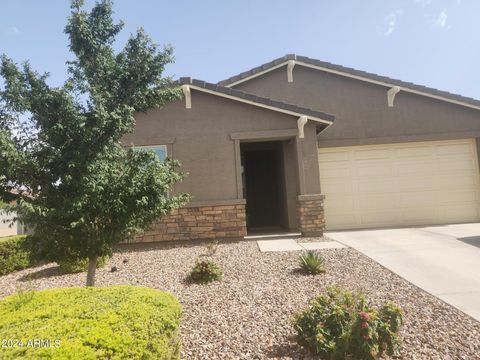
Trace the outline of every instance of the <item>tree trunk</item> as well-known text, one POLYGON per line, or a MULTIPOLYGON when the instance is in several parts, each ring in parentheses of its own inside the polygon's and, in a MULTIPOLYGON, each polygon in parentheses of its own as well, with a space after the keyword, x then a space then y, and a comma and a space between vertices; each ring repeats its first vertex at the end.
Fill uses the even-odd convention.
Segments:
POLYGON ((90 257, 89 260, 87 275, 87 279, 86 284, 87 287, 94 287, 95 285, 95 278, 96 268, 98 256, 95 255, 94 257, 90 257))

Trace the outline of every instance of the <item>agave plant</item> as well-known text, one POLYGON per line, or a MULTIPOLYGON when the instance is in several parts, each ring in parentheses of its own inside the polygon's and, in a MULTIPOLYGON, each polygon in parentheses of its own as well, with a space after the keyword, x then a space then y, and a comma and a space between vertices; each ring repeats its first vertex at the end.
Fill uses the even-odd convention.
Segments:
POLYGON ((319 274, 325 272, 325 262, 323 258, 318 254, 312 250, 308 250, 303 253, 299 256, 299 264, 301 269, 305 272, 309 274, 319 274))

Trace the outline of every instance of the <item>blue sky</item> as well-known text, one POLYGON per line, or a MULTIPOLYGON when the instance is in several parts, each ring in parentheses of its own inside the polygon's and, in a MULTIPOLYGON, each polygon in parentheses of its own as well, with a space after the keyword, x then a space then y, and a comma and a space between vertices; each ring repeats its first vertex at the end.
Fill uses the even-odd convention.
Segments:
MULTIPOLYGON (((171 43, 175 49, 176 62, 167 68, 166 74, 174 76, 190 76, 212 82, 218 81, 289 53, 294 53, 342 65, 376 73, 480 99, 480 48, 478 44, 480 32, 480 0, 375 0, 366 1, 350 0, 323 1, 305 0, 291 1, 277 0, 168 0, 117 0, 114 5, 116 18, 125 20, 126 25, 116 45, 121 48, 130 33, 140 26, 159 44, 171 43)), ((65 62, 70 56, 67 49, 67 40, 63 30, 69 11, 68 0, 0 0, 0 53, 5 53, 18 62, 29 59, 35 69, 50 72, 52 85, 60 84, 67 78, 65 62)), ((94 3, 87 0, 87 7, 94 3)))

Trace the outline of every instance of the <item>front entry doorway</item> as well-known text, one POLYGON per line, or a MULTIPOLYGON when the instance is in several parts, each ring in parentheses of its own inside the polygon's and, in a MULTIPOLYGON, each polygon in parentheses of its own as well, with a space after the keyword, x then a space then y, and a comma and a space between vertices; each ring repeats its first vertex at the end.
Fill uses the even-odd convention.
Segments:
POLYGON ((288 223, 284 169, 282 141, 270 141, 267 142, 241 143, 241 149, 243 192, 246 200, 247 230, 250 232, 274 231, 288 228, 288 223))

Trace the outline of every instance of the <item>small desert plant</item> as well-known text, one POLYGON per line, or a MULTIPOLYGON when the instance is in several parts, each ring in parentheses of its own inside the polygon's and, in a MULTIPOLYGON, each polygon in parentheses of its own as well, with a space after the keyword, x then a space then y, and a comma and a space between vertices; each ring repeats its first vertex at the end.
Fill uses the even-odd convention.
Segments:
POLYGON ((328 288, 326 293, 314 299, 309 308, 295 315, 293 323, 294 328, 297 332, 297 342, 308 349, 313 353, 327 359, 347 359, 370 360, 380 358, 385 351, 389 356, 395 354, 400 348, 400 340, 397 334, 402 323, 402 309, 393 303, 387 303, 379 311, 370 307, 364 295, 360 293, 353 293, 334 286, 328 288))
POLYGON ((223 273, 219 266, 210 260, 199 260, 197 259, 194 266, 192 270, 188 276, 187 280, 191 282, 202 283, 206 283, 217 280, 221 280, 223 273))
POLYGON ((325 272, 325 263, 323 258, 318 254, 310 250, 305 252, 299 256, 299 264, 302 271, 309 274, 317 274, 325 272))
POLYGON ((214 240, 214 241, 208 243, 206 247, 207 249, 207 255, 210 256, 214 255, 216 253, 218 246, 219 242, 218 240, 214 240))

